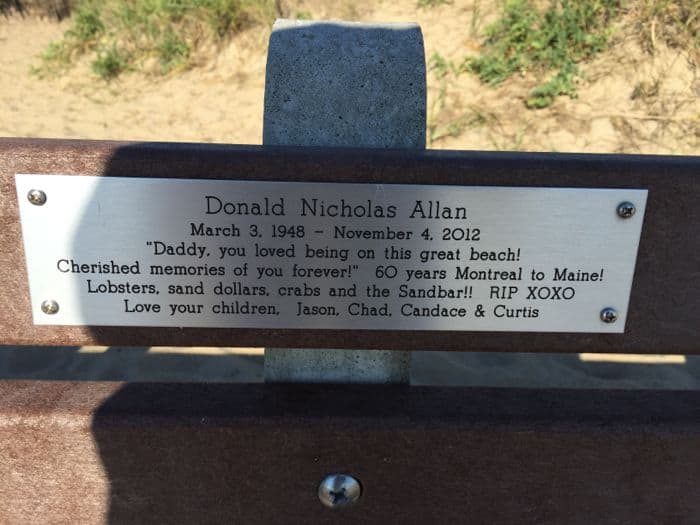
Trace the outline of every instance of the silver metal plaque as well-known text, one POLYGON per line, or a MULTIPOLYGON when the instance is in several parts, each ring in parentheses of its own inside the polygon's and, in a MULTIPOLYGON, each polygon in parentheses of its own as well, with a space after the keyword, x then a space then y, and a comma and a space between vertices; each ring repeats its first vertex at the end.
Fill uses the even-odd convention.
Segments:
POLYGON ((623 332, 647 197, 647 190, 393 185, 123 178, 27 174, 15 176, 35 325, 102 325, 137 326, 558 332, 623 332))

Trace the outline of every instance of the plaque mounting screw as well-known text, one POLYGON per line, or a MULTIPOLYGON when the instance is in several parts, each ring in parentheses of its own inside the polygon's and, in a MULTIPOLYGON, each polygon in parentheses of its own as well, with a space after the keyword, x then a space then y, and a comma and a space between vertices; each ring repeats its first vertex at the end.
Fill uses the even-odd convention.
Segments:
POLYGON ((617 208, 617 212, 618 216, 624 219, 630 218, 636 213, 636 208, 634 204, 630 202, 621 202, 617 208))
POLYGON ((617 320, 618 316, 617 311, 613 308, 608 307, 603 309, 600 314, 600 317, 602 321, 609 324, 613 323, 617 320))
POLYGON ((323 479, 318 488, 318 496, 321 502, 327 507, 335 509, 347 507, 355 503, 360 497, 362 491, 359 481, 355 478, 351 476, 343 474, 332 474, 323 479))
POLYGON ((46 203, 47 197, 45 192, 40 190, 32 189, 28 192, 27 197, 30 203, 34 205, 40 206, 46 203))
POLYGON ((59 310, 59 306, 57 302, 53 300, 46 300, 42 302, 41 307, 42 312, 48 315, 56 314, 59 310))

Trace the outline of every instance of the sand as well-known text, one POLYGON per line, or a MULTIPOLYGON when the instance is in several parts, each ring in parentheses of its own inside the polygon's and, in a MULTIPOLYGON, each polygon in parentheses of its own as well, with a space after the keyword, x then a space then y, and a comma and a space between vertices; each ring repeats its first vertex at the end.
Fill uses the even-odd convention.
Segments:
MULTIPOLYGON (((190 70, 161 78, 131 72, 108 84, 93 77, 85 60, 58 78, 41 79, 29 72, 48 43, 60 37, 69 24, 29 17, 0 17, 0 136, 206 142, 257 144, 261 143, 265 61, 269 27, 246 30, 212 57, 190 70)), ((576 100, 561 96, 550 108, 535 111, 524 108, 523 98, 535 80, 526 76, 514 79, 497 88, 484 87, 474 76, 466 74, 440 76, 436 70, 428 71, 429 147, 453 149, 692 154, 700 152, 700 79, 682 51, 658 45, 653 56, 643 49, 627 17, 616 28, 610 50, 583 67, 576 100)), ((700 384, 700 360, 688 357, 659 357, 652 363, 642 358, 610 357, 601 363, 585 356, 422 352, 414 354, 413 383, 492 386, 609 388, 697 388, 700 384)), ((263 378, 261 349, 197 349, 63 348, 53 349, 0 347, 0 378, 193 381, 259 381, 263 378)), ((484 26, 497 14, 497 1, 461 1, 426 9, 416 9, 415 1, 378 2, 371 8, 344 1, 320 0, 282 4, 290 16, 303 13, 318 19, 411 22, 422 24, 428 61, 436 54, 455 64, 479 51, 484 26)))
MULTIPOLYGON (((430 148, 458 149, 693 154, 700 148, 700 79, 682 51, 658 45, 653 55, 643 50, 629 20, 624 18, 614 34, 610 50, 583 67, 576 100, 561 96, 550 108, 535 111, 526 109, 522 100, 535 79, 517 77, 498 88, 483 87, 475 76, 467 74, 440 76, 435 69, 428 72, 430 148)), ((0 19, 0 76, 3 80, 0 110, 0 135, 11 136, 211 142, 249 144, 260 144, 266 50, 269 27, 259 27, 245 31, 199 67, 163 78, 130 73, 108 83, 94 79, 85 60, 61 77, 41 80, 29 72, 48 43, 60 37, 70 23, 14 16, 0 19)), ((342 18, 369 21, 419 22, 423 29, 428 63, 436 53, 456 65, 479 51, 483 29, 496 13, 497 1, 456 2, 427 9, 416 9, 413 1, 379 2, 372 8, 359 8, 348 2, 326 1, 300 2, 285 8, 291 15, 303 13, 319 18, 342 18)))

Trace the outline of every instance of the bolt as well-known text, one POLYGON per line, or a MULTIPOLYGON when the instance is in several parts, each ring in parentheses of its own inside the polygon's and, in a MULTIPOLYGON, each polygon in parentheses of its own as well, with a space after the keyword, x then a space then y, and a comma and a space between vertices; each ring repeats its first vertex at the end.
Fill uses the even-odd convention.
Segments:
POLYGON ((318 496, 321 502, 327 507, 336 509, 350 506, 358 500, 361 494, 361 487, 358 480, 351 476, 343 474, 332 474, 323 479, 318 488, 318 496))
POLYGON ((40 206, 46 203, 47 197, 44 191, 35 189, 31 189, 27 195, 29 202, 35 205, 40 206))
POLYGON ((59 306, 57 302, 53 300, 44 300, 41 305, 41 309, 45 314, 50 315, 56 314, 59 310, 59 306))
POLYGON ((624 219, 630 218, 636 213, 636 208, 634 204, 630 202, 621 202, 617 208, 617 212, 618 216, 624 219))
POLYGON ((600 314, 600 317, 602 321, 609 324, 613 323, 617 320, 618 316, 617 311, 613 308, 608 307, 603 309, 600 314))

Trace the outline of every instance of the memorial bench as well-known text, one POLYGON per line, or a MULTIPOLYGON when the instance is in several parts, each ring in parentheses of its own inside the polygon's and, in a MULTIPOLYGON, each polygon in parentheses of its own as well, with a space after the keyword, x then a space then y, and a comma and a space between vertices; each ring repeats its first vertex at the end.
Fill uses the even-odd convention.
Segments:
MULTIPOLYGON (((0 342, 19 345, 173 345, 278 347, 266 385, 0 381, 0 521, 10 523, 68 522, 249 523, 695 523, 700 515, 700 393, 696 391, 611 391, 412 387, 405 384, 408 350, 699 354, 700 304, 700 160, 682 157, 446 152, 308 144, 295 148, 274 139, 269 122, 264 146, 0 139, 0 342), (353 351, 387 373, 364 384, 333 384, 298 373, 285 348, 302 348, 301 360, 353 351), (334 229, 342 227, 375 232, 348 239, 334 229), (357 503, 337 511, 355 498, 349 477, 358 480, 362 492, 357 503), (335 473, 338 486, 324 487, 321 480, 335 473), (230 210, 233 222, 214 211, 230 210)), ((327 29, 303 26, 296 39, 325 38, 327 29)), ((266 118, 289 101, 266 102, 266 118)), ((269 63, 267 94, 274 93, 273 83, 269 63)))
MULTIPOLYGON (((681 158, 316 149, 4 139, 0 143, 2 267, 2 342, 23 345, 222 345, 411 350, 416 349, 567 352, 698 353, 698 239, 700 183, 697 159, 681 158), (35 324, 31 314, 49 317, 29 292, 19 210, 37 205, 15 198, 17 173, 43 173, 173 181, 207 176, 207 180, 313 181, 379 184, 387 192, 392 184, 538 188, 645 188, 649 194, 624 333, 572 333, 338 329, 69 326, 35 324)), ((3 522, 36 522, 75 514, 98 522, 109 492, 109 517, 116 522, 150 521, 215 522, 227 520, 308 522, 329 519, 313 492, 324 475, 335 471, 356 474, 364 490, 360 503, 341 517, 350 521, 439 521, 571 523, 581 522, 692 523, 700 510, 694 487, 700 477, 699 392, 459 389, 366 385, 205 385, 77 383, 4 381, 1 385, 3 522), (104 464, 105 477, 96 476, 104 464)), ((43 212, 56 196, 47 190, 43 212)), ((49 274, 57 261, 44 261, 49 274)), ((50 223, 45 232, 58 236, 50 223)))

